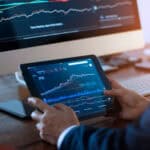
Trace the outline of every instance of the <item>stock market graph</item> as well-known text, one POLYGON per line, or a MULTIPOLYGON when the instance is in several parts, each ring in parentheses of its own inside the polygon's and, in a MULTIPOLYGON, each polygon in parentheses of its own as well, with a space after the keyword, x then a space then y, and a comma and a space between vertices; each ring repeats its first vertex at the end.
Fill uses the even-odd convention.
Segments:
POLYGON ((33 78, 35 84, 41 96, 44 101, 45 102, 51 105, 57 103, 63 103, 71 107, 78 113, 83 115, 83 114, 91 112, 104 111, 106 110, 106 101, 108 101, 108 97, 104 96, 105 85, 103 83, 92 60, 90 59, 86 59, 88 60, 72 62, 68 62, 56 64, 45 65, 43 66, 29 67, 29 71, 33 78))
POLYGON ((9 41, 25 39, 32 39, 36 38, 53 36, 54 37, 58 35, 64 35, 72 33, 81 32, 99 29, 106 29, 129 25, 135 23, 135 15, 133 11, 133 0, 121 0, 123 1, 117 0, 30 0, 26 1, 22 0, 0 0, 0 30, 0 41, 9 41))

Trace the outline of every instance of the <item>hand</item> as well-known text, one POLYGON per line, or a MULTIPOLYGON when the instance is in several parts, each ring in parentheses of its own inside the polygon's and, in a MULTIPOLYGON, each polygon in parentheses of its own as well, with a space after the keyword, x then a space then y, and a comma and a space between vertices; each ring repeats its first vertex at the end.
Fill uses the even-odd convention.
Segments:
POLYGON ((115 81, 110 79, 110 81, 112 85, 112 90, 107 90, 105 91, 105 95, 113 96, 117 97, 116 98, 119 102, 122 108, 121 113, 120 111, 120 116, 122 119, 126 119, 130 120, 137 119, 144 111, 150 104, 150 102, 144 97, 131 90, 127 89, 119 84, 119 83, 115 81))
POLYGON ((37 121, 36 127, 39 131, 40 138, 52 144, 56 144, 60 134, 64 130, 68 127, 74 125, 78 125, 80 124, 78 119, 76 115, 72 109, 62 104, 57 104, 54 106, 53 107, 46 104, 41 100, 37 98, 28 98, 28 102, 33 106, 34 106, 40 110, 41 111, 34 111, 31 115, 32 118, 36 121, 37 121))

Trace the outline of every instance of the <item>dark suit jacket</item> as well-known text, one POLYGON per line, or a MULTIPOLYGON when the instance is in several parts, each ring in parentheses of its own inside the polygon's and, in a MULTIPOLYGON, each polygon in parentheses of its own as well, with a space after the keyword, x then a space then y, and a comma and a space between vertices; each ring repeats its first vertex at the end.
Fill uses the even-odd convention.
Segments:
POLYGON ((138 121, 133 124, 129 124, 126 128, 120 129, 100 128, 98 129, 86 126, 80 126, 73 129, 67 134, 61 146, 61 150, 150 150, 150 108, 144 112, 144 113, 138 121))

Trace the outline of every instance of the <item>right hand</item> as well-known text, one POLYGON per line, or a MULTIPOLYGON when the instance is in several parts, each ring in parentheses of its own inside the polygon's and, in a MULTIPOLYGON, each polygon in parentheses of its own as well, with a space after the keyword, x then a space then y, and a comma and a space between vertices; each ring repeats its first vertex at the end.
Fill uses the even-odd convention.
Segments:
POLYGON ((110 80, 112 86, 112 90, 107 90, 105 91, 105 95, 111 96, 115 96, 116 98, 119 102, 121 106, 120 118, 130 120, 136 119, 142 115, 142 114, 145 110, 150 104, 150 101, 144 97, 140 95, 134 91, 128 89, 122 86, 117 82, 111 79, 110 80))
POLYGON ((35 110, 37 111, 32 112, 31 117, 37 122, 36 127, 39 131, 40 138, 52 144, 56 144, 59 137, 62 132, 67 128, 73 125, 80 125, 79 121, 74 111, 70 108, 62 104, 57 104, 53 106, 49 106, 49 105, 45 103, 41 100, 37 98, 28 98, 28 103, 35 107, 39 109, 40 111, 35 110))

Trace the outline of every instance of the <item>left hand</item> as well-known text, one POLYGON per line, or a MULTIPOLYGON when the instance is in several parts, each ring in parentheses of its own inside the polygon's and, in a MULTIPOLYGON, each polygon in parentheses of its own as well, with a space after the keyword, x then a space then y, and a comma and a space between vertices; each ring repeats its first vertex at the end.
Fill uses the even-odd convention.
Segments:
POLYGON ((122 109, 121 108, 120 116, 122 119, 133 120, 138 119, 143 113, 146 109, 146 108, 150 106, 150 101, 141 95, 140 95, 134 91, 131 90, 124 87, 114 80, 110 79, 111 85, 112 85, 112 89, 111 90, 107 90, 105 91, 105 95, 110 96, 115 96, 118 101, 119 102, 122 109))
POLYGON ((36 127, 39 131, 40 138, 52 144, 56 144, 60 134, 63 131, 70 126, 74 125, 78 125, 80 124, 78 119, 76 115, 72 109, 62 104, 57 104, 53 106, 53 107, 46 104, 41 100, 37 98, 28 98, 28 103, 35 107, 39 109, 41 111, 35 111, 31 114, 32 120, 33 118, 36 122, 37 121, 36 127))

